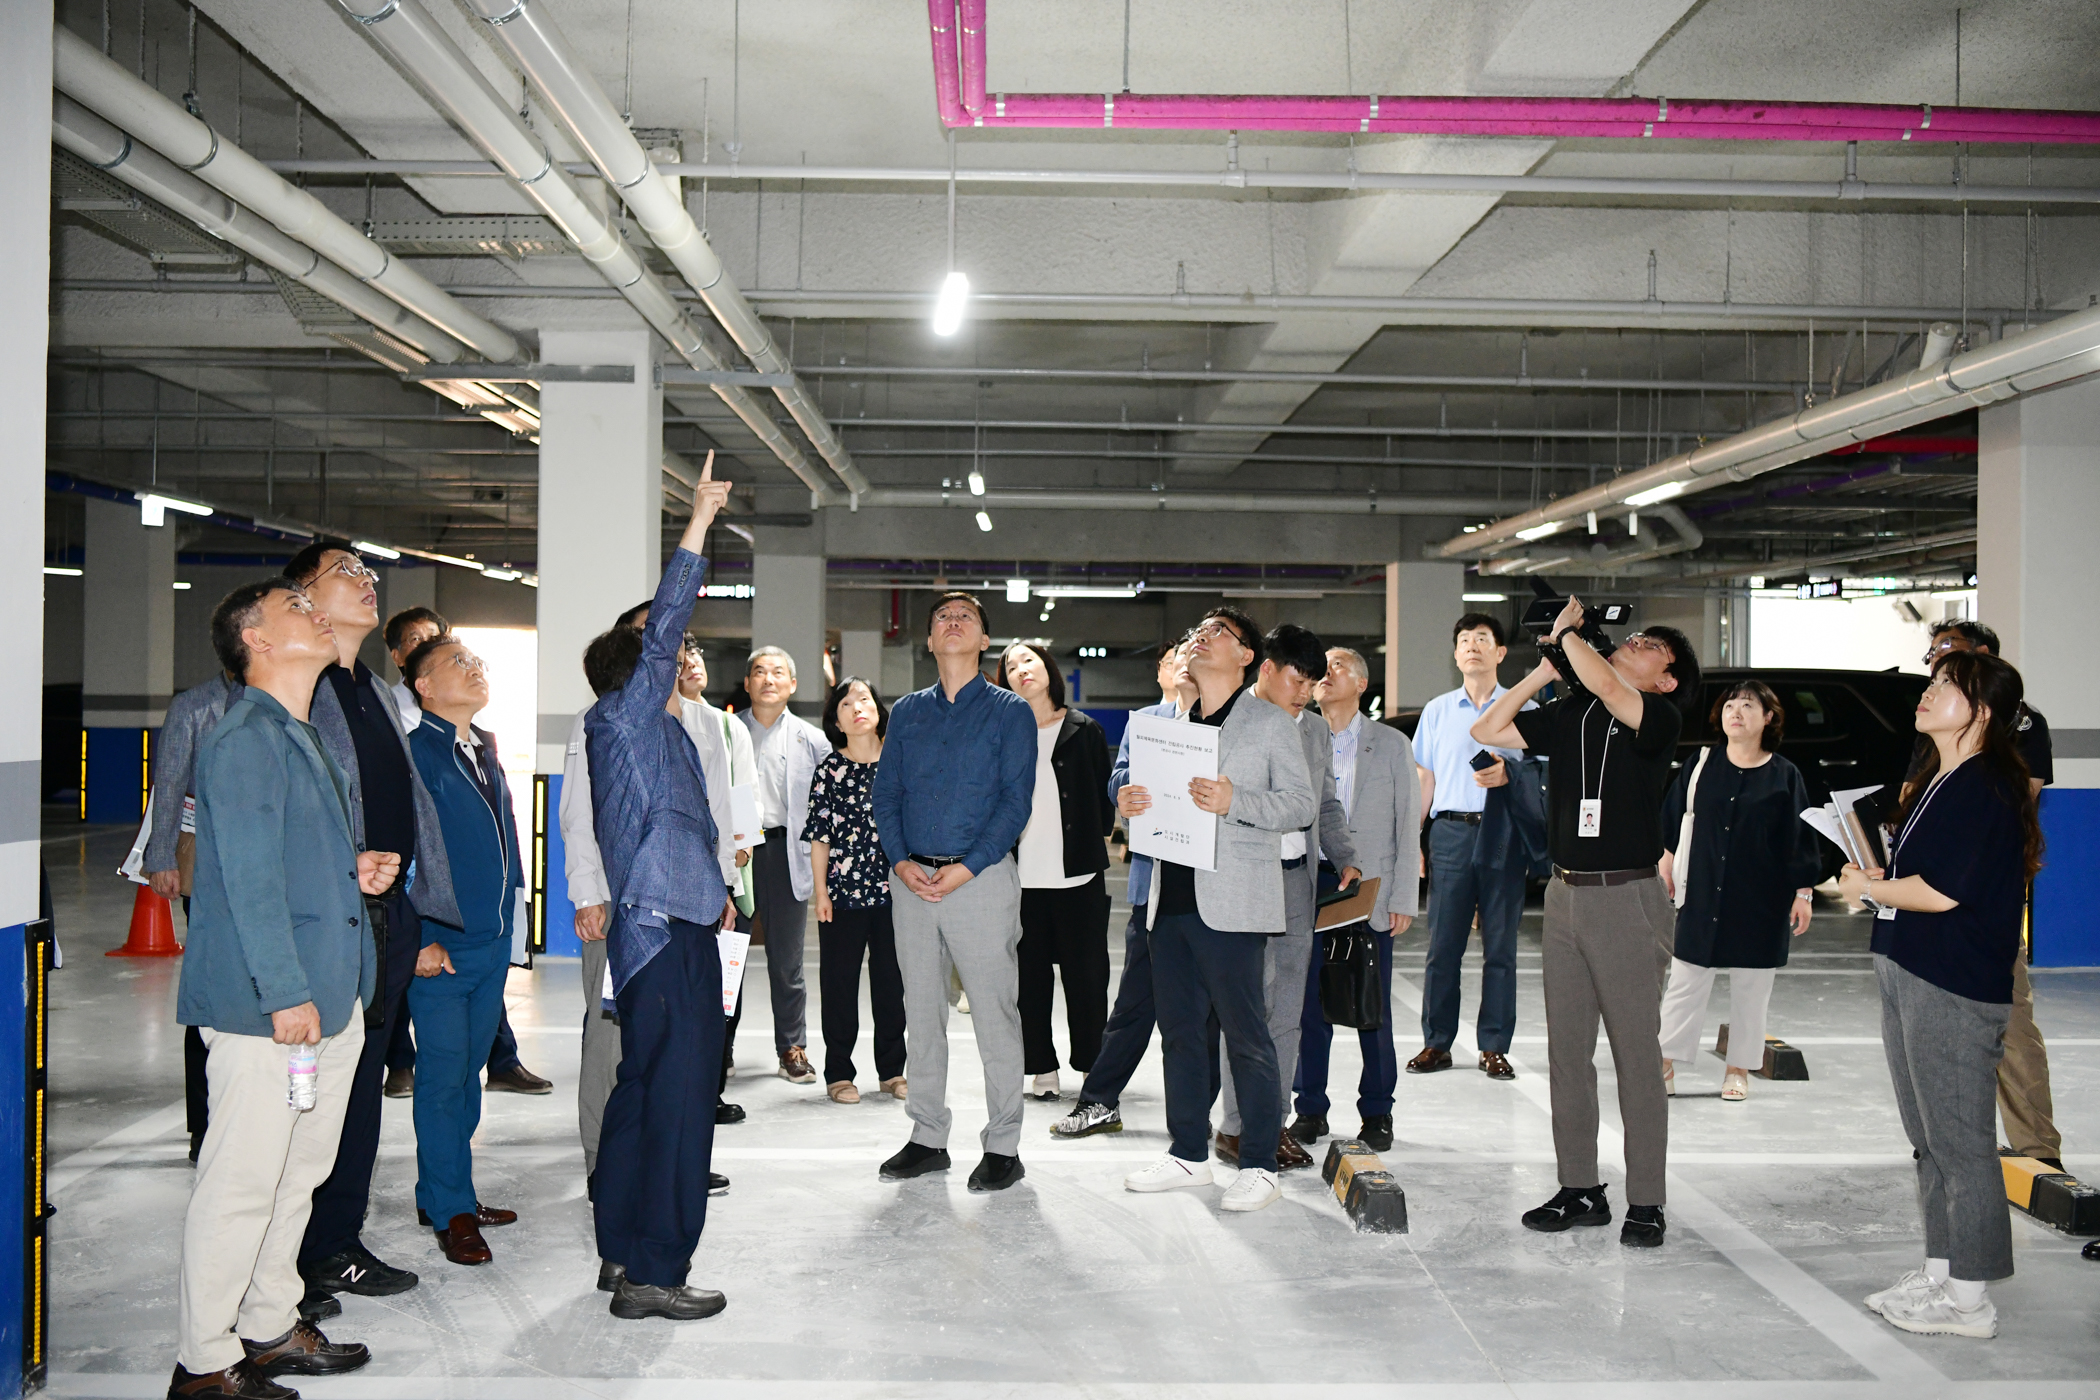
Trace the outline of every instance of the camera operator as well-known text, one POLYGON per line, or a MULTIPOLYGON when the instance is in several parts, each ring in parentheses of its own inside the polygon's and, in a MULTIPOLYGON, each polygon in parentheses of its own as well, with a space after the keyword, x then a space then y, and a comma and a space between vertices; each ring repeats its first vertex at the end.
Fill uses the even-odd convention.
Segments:
POLYGON ((1483 746, 1541 751, 1548 757, 1549 844, 1556 869, 1546 895, 1543 948, 1552 1116, 1561 1190, 1548 1203, 1522 1216, 1525 1227, 1544 1232, 1608 1224, 1612 1215, 1597 1166, 1598 1098, 1593 1058, 1600 1015, 1611 1043, 1625 1135, 1628 1205, 1621 1243, 1650 1248, 1663 1243, 1668 1110, 1659 1051, 1659 1005, 1672 947, 1673 909, 1656 868, 1662 850, 1661 807, 1682 722, 1678 698, 1699 696, 1699 667, 1688 640, 1674 628, 1653 627, 1631 635, 1615 651, 1572 596, 1541 643, 1541 665, 1498 698, 1470 730, 1483 746), (1556 678, 1569 681, 1568 692, 1541 708, 1523 711, 1522 706, 1556 678))

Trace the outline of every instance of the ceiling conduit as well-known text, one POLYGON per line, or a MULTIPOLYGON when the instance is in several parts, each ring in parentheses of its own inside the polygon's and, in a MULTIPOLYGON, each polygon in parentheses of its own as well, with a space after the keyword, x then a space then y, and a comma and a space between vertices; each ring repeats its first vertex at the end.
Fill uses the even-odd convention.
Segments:
POLYGON ((430 360, 447 365, 468 357, 467 348, 454 338, 417 317, 213 188, 183 171, 66 96, 54 92, 53 139, 56 144, 196 224, 202 230, 328 298, 430 360))
POLYGON ((1462 516, 1500 508, 1493 496, 1469 496, 1325 493, 1164 491, 1064 489, 1021 491, 992 490, 973 496, 965 489, 876 487, 858 498, 862 507, 988 509, 1043 509, 1132 512, 1284 513, 1391 517, 1409 515, 1462 516))
POLYGON ((1621 514, 1729 482, 1736 482, 1910 427, 2100 371, 2100 308, 2084 310, 2016 337, 1992 343, 1665 460, 1520 515, 1505 518, 1430 548, 1433 557, 1466 558, 1488 554, 1512 538, 1544 539, 1589 512, 1621 514))
POLYGON ((177 104, 123 69, 90 44, 59 25, 54 30, 54 83, 59 89, 277 227, 284 234, 316 250, 364 282, 467 345, 491 363, 516 363, 528 355, 514 335, 470 310, 357 231, 305 191, 290 184, 177 104))
MULTIPOLYGON (((420 85, 430 100, 495 163, 670 346, 695 370, 718 371, 728 368, 663 283, 645 268, 633 248, 579 190, 573 178, 416 0, 338 0, 350 17, 420 85)), ((837 494, 831 484, 746 389, 718 383, 709 387, 773 454, 813 491, 828 497, 837 494)))
POLYGON ((1613 549, 1597 543, 1584 552, 1571 553, 1569 548, 1540 550, 1525 554, 1500 556, 1479 566, 1480 577, 1548 573, 1604 575, 1652 572, 1635 566, 1666 556, 1694 551, 1704 543, 1703 532, 1675 505, 1664 505, 1641 512, 1642 518, 1630 542, 1613 549), (1673 528, 1675 539, 1663 544, 1645 522, 1650 515, 1661 518, 1673 528))
MULTIPOLYGON (((667 256, 760 373, 792 375, 793 369, 710 245, 704 240, 672 184, 656 170, 624 121, 543 6, 531 6, 524 0, 467 0, 473 13, 488 21, 492 33, 540 91, 550 107, 661 251, 667 256)), ((794 420, 849 491, 863 494, 870 484, 799 379, 774 390, 794 420)))

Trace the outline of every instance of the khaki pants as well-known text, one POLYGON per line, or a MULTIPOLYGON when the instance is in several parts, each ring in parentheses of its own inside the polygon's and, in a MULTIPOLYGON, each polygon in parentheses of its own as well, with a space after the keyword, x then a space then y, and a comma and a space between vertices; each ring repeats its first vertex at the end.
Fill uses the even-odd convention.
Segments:
POLYGON ((578 1118, 587 1176, 595 1172, 604 1110, 614 1085, 621 1056, 620 1023, 615 1015, 604 1010, 602 1000, 608 948, 603 939, 581 943, 581 970, 584 1007, 581 1065, 578 1086, 578 1118))
POLYGON ((180 1267, 178 1360, 191 1373, 216 1373, 245 1359, 241 1341, 272 1341, 292 1329, 304 1289, 296 1258, 310 1215, 313 1192, 332 1170, 364 1037, 362 1009, 354 1005, 344 1030, 319 1044, 315 1108, 295 1113, 287 1103, 289 1047, 263 1037, 204 1030, 210 1119, 185 1220, 180 1267))
POLYGON ((2053 1121, 2053 1109, 2046 1046, 2034 1020, 2032 987, 2024 954, 2015 961, 2011 1017, 2005 1033, 2003 1057, 1997 1068, 1997 1099, 2008 1145, 2021 1155, 2058 1159, 2061 1155, 2061 1136, 2053 1121))

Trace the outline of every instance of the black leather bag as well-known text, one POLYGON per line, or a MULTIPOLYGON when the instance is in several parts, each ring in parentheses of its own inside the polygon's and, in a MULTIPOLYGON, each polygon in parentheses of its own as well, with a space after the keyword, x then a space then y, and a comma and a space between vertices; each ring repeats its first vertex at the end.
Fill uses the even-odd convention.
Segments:
POLYGON ((1322 933, 1322 963, 1319 976, 1319 1003, 1324 1018, 1329 1024, 1373 1031, 1384 1028, 1385 1008, 1378 971, 1376 936, 1366 923, 1356 923, 1322 933))

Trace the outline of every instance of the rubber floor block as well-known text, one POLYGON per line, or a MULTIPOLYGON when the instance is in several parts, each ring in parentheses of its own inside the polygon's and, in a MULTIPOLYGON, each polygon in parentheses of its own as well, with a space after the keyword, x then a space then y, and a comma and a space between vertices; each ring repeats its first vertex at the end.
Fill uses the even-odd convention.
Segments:
POLYGON ((1336 1140, 1330 1143, 1322 1168, 1322 1176, 1359 1232, 1404 1233, 1408 1230, 1405 1193, 1396 1178, 1386 1169, 1380 1157, 1359 1140, 1336 1140))
MULTIPOLYGON (((1751 1072, 1770 1081, 1807 1081, 1810 1077, 1803 1052, 1776 1037, 1767 1036, 1762 1064, 1751 1072)), ((1729 1043, 1729 1024, 1721 1023, 1713 1054, 1725 1059, 1729 1043)))
POLYGON ((2008 1203, 2041 1222, 2073 1236, 2100 1235, 2100 1190, 2067 1174, 2057 1172, 2035 1158, 2007 1155, 2000 1158, 2008 1203))

